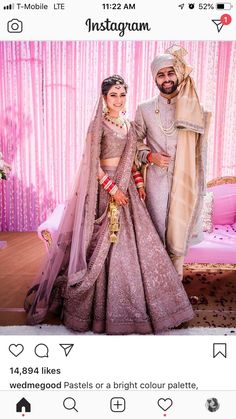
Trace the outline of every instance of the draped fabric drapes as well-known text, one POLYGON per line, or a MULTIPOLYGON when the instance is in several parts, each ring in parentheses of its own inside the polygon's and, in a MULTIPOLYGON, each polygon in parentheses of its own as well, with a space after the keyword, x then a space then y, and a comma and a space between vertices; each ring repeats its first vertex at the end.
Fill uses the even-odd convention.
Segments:
POLYGON ((194 69, 192 74, 195 80, 201 102, 213 115, 210 132, 207 163, 208 179, 219 176, 236 174, 236 82, 235 78, 236 60, 236 42, 198 41, 142 41, 83 41, 81 42, 0 42, 0 149, 3 153, 4 159, 12 165, 12 172, 9 180, 0 182, 0 229, 7 231, 26 231, 35 230, 59 202, 64 201, 68 193, 82 153, 83 141, 90 118, 100 90, 101 81, 110 74, 118 73, 125 78, 129 86, 127 102, 127 112, 131 119, 135 116, 136 104, 156 94, 156 90, 150 71, 150 64, 155 55, 162 52, 172 44, 180 44, 188 50, 188 61, 194 69))

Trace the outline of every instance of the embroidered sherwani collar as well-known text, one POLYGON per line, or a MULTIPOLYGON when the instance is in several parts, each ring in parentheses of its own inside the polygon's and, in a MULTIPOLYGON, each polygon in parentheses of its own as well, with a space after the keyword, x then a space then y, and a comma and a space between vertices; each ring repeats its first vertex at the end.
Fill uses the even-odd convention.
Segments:
POLYGON ((159 94, 158 97, 159 104, 160 103, 164 105, 169 104, 175 104, 177 101, 178 95, 177 95, 170 99, 168 99, 159 94))

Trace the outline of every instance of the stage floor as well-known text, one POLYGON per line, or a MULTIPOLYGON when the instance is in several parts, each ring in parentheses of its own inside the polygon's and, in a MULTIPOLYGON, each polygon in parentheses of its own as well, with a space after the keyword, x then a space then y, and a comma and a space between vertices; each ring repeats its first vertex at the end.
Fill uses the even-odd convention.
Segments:
MULTIPOLYGON (((26 325, 26 316, 23 307, 25 296, 28 290, 39 272, 46 255, 46 249, 44 244, 38 237, 36 232, 0 232, 0 241, 7 241, 7 247, 0 249, 0 326, 11 325, 26 325)), ((55 316, 50 316, 49 323, 56 324, 61 322, 53 317, 55 316)))

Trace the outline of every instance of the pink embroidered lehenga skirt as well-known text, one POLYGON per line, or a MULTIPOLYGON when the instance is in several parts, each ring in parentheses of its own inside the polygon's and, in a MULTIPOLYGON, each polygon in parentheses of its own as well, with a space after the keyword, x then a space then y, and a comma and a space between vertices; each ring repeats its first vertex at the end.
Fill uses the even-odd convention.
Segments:
MULTIPOLYGON (((92 331, 96 333, 117 334, 145 334, 152 333, 156 334, 164 330, 175 327, 186 321, 190 320, 193 316, 193 311, 187 295, 167 253, 152 223, 144 203, 139 198, 134 182, 131 176, 127 194, 129 202, 126 206, 120 207, 120 226, 118 236, 118 243, 110 245, 105 261, 101 260, 98 277, 92 279, 92 285, 82 292, 79 285, 68 286, 64 297, 63 316, 63 321, 66 326, 80 332, 92 331)), ((96 244, 100 236, 108 233, 101 220, 101 225, 96 224, 94 230, 93 237, 88 254, 88 258, 93 257, 99 265, 99 260, 96 260, 96 244)), ((107 192, 100 188, 97 203, 97 217, 101 216, 107 208, 108 200, 107 192)), ((110 177, 115 174, 111 171, 107 171, 110 177)))

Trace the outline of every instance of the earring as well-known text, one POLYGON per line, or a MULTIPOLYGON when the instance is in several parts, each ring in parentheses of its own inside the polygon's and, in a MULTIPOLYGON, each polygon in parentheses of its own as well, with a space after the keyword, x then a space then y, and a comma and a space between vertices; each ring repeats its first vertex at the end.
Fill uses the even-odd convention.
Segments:
POLYGON ((109 114, 109 110, 107 106, 105 105, 103 108, 103 114, 109 114))
POLYGON ((103 96, 103 101, 101 102, 103 102, 102 106, 103 104, 102 108, 102 112, 104 115, 109 113, 109 110, 107 106, 106 101, 103 96))

